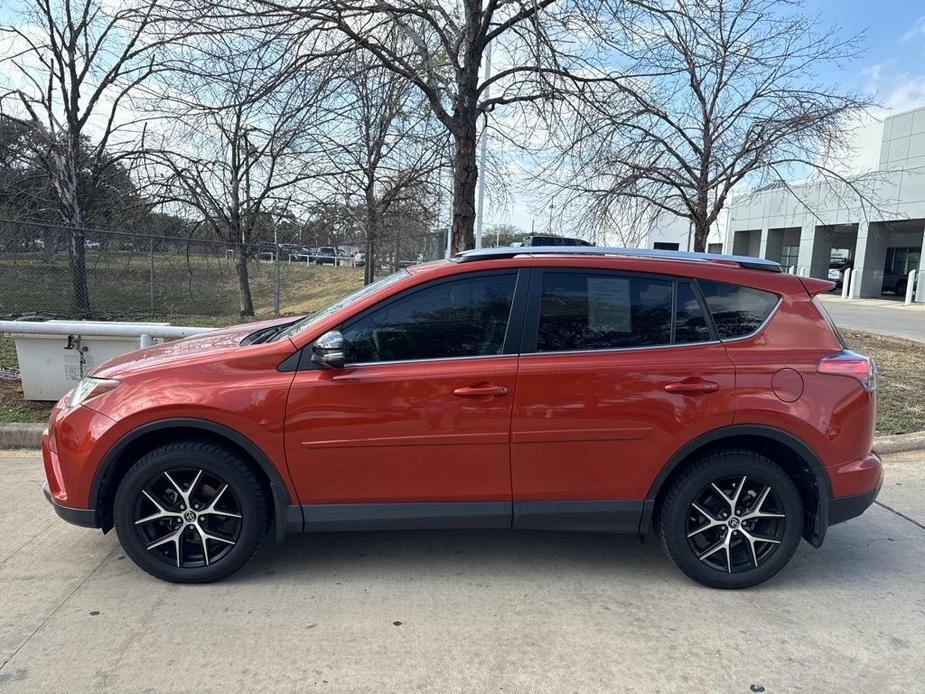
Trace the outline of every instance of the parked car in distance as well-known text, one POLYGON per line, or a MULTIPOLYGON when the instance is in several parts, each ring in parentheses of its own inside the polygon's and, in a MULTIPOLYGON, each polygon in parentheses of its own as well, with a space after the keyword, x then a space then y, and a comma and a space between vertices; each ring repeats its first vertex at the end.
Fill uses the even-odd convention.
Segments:
POLYGON ((547 247, 486 249, 398 271, 309 316, 232 327, 126 354, 96 368, 53 408, 42 445, 48 498, 62 519, 117 534, 128 556, 142 569, 169 582, 204 582, 222 579, 242 567, 267 537, 282 540, 287 533, 377 529, 484 528, 571 530, 653 536, 683 573, 709 587, 742 588, 767 580, 787 564, 802 539, 819 548, 829 526, 859 515, 874 501, 882 483, 881 461, 873 451, 876 374, 870 358, 850 351, 817 298, 832 282, 784 274, 777 264, 762 259, 646 250, 547 247))
POLYGON ((337 259, 337 249, 334 247, 321 247, 317 249, 317 253, 313 259, 314 264, 319 265, 336 265, 337 259))
POLYGON ((363 252, 358 252, 354 254, 353 260, 354 258, 354 263, 356 267, 364 267, 366 263, 366 254, 363 252))

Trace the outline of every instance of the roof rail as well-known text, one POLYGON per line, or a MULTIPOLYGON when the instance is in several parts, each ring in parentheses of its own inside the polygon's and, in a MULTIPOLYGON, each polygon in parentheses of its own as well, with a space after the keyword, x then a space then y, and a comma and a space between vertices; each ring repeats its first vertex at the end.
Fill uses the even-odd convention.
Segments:
POLYGON ((469 250, 458 253, 451 258, 452 261, 461 263, 486 260, 507 259, 521 256, 562 255, 571 256, 611 256, 704 262, 714 262, 735 263, 744 268, 778 273, 783 271, 779 263, 762 258, 747 256, 651 249, 604 247, 537 246, 539 247, 505 247, 469 250))

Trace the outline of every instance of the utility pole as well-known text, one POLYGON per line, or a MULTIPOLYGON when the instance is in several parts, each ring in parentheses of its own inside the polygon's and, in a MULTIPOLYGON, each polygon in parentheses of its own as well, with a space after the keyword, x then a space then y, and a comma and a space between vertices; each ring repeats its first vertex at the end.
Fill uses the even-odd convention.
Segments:
MULTIPOLYGON (((481 134, 480 150, 478 168, 478 195, 476 219, 475 248, 479 250, 482 246, 485 174, 488 135, 487 114, 485 120, 486 126, 481 134)), ((491 77, 491 42, 486 45, 485 58, 485 81, 491 77)), ((490 83, 485 89, 484 96, 486 100, 490 98, 490 83)))

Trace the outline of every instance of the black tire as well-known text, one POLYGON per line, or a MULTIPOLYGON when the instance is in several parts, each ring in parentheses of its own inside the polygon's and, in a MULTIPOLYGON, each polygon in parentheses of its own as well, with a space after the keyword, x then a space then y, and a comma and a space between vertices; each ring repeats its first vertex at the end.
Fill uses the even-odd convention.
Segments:
POLYGON ((145 455, 131 467, 119 484, 114 501, 114 525, 121 544, 127 554, 141 569, 162 580, 180 583, 203 583, 221 580, 239 570, 255 553, 269 525, 269 505, 259 478, 252 467, 238 455, 218 445, 203 441, 183 441, 158 447, 145 455), (153 548, 149 548, 166 537, 173 538, 153 548), (191 502, 188 509, 183 499, 191 502))
POLYGON ((690 466, 673 482, 661 505, 657 520, 658 535, 665 552, 682 571, 695 581, 713 588, 738 589, 756 585, 772 577, 788 563, 800 542, 803 526, 803 508, 799 493, 792 480, 782 468, 766 457, 748 449, 718 451, 707 455, 690 466))

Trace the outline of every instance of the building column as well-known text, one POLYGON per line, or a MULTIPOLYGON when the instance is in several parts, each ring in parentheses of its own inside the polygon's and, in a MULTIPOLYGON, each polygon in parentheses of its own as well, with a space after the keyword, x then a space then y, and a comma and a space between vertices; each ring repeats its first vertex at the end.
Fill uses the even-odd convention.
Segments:
POLYGON ((922 248, 919 266, 916 274, 917 276, 916 282, 917 286, 915 297, 915 303, 920 303, 925 304, 925 230, 923 230, 923 235, 922 248))
POLYGON ((735 216, 731 207, 726 207, 726 215, 724 233, 722 240, 722 253, 727 255, 732 254, 733 248, 734 230, 734 216, 735 216))
POLYGON ((801 229, 798 259, 798 267, 812 267, 813 256, 816 242, 817 232, 815 221, 804 222, 801 229))
POLYGON ((876 229, 870 230, 868 222, 864 221, 858 223, 858 228, 853 273, 860 273, 856 282, 856 297, 869 298, 879 298, 882 292, 883 276, 883 271, 886 255, 886 241, 876 229))

